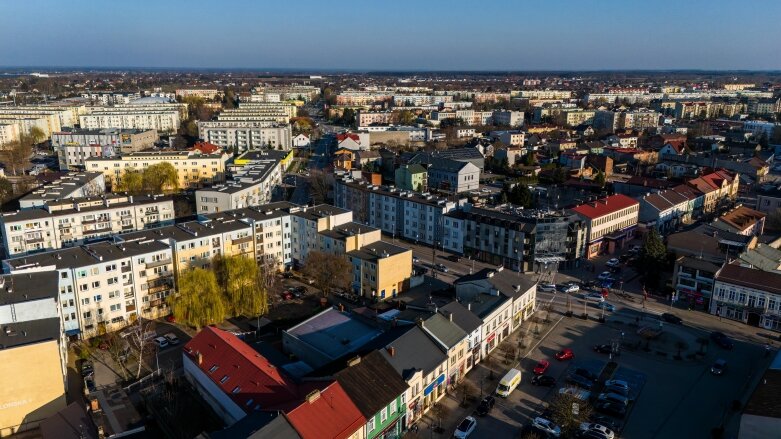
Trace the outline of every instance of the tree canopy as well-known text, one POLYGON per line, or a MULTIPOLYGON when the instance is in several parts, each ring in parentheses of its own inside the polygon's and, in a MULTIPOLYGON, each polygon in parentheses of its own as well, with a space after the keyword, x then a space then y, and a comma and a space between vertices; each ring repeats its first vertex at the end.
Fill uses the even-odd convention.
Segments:
POLYGON ((218 323, 226 317, 226 308, 223 296, 217 283, 215 272, 199 268, 194 269, 185 271, 180 274, 177 282, 178 294, 169 296, 167 300, 176 318, 183 323, 199 328, 208 325, 218 323))
POLYGON ((215 270, 219 284, 224 292, 225 300, 230 315, 235 316, 243 315, 250 316, 262 315, 268 313, 268 295, 256 260, 238 255, 215 258, 215 270))
POLYGON ((159 193, 176 191, 179 187, 179 180, 178 173, 171 163, 167 162, 161 162, 149 166, 141 172, 135 169, 129 168, 124 171, 116 184, 116 190, 122 192, 127 192, 132 194, 147 193, 159 193))
POLYGON ((304 265, 303 274, 314 281, 314 285, 326 296, 336 289, 340 289, 347 290, 350 286, 352 279, 352 265, 345 255, 340 255, 316 251, 310 251, 307 257, 304 265))
POLYGON ((645 284, 650 287, 655 288, 659 286, 661 276, 667 263, 667 250, 660 234, 656 229, 651 229, 651 231, 645 236, 638 260, 637 269, 643 277, 645 284))

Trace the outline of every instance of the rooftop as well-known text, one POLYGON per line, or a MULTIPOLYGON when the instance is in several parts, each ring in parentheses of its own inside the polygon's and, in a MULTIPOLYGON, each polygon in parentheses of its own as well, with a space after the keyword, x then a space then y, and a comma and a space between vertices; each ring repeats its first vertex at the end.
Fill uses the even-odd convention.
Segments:
POLYGON ((364 416, 368 418, 373 416, 382 409, 392 402, 408 388, 407 384, 403 381, 390 364, 377 350, 363 357, 358 357, 357 365, 351 360, 346 368, 335 374, 336 379, 364 416), (366 391, 371 388, 371 392, 366 391))
POLYGON ((740 231, 744 230, 755 225, 758 222, 765 218, 766 214, 744 206, 739 206, 724 214, 717 221, 721 221, 740 231))
POLYGON ((62 331, 59 318, 49 318, 20 322, 15 322, 11 324, 4 324, 0 333, 0 351, 6 349, 18 348, 27 345, 50 341, 58 341, 62 331))
POLYGON ((410 249, 392 244, 384 241, 378 241, 365 245, 364 246, 356 250, 351 251, 347 253, 348 256, 360 259, 366 261, 376 261, 376 260, 400 254, 411 251, 410 249))
POLYGON ((768 272, 753 268, 743 267, 739 265, 727 264, 716 274, 716 280, 723 282, 769 292, 775 294, 781 294, 781 273, 768 272))
POLYGON ((422 322, 424 330, 431 334, 442 346, 446 350, 453 348, 465 338, 467 337, 467 333, 448 317, 445 317, 443 314, 435 313, 422 322))
POLYGON ((33 273, 25 273, 0 275, 0 306, 46 298, 57 300, 59 285, 58 275, 56 271, 52 270, 50 271, 41 271, 33 273))
POLYGON ((407 380, 417 371, 421 371, 426 375, 435 371, 438 366, 447 360, 447 356, 436 345, 419 327, 414 327, 387 345, 383 350, 379 351, 402 379, 407 380))
POLYGON ((345 313, 340 312, 332 307, 291 328, 285 332, 314 348, 332 360, 335 360, 356 350, 380 334, 379 330, 367 325, 345 313))
POLYGON ((349 438, 365 424, 366 420, 339 383, 335 381, 324 387, 318 388, 309 393, 303 401, 294 408, 286 412, 287 419, 303 439, 318 439, 322 438, 345 439, 349 438))
POLYGON ((81 213, 86 214, 90 212, 94 212, 125 207, 166 202, 171 202, 171 197, 155 195, 147 196, 142 195, 130 196, 119 194, 108 193, 103 196, 59 199, 50 199, 41 207, 35 207, 2 214, 2 220, 6 222, 34 220, 60 216, 66 216, 81 213))
POLYGON ((593 202, 582 204, 571 209, 573 211, 589 219, 595 219, 621 210, 639 204, 637 200, 621 194, 617 194, 602 198, 593 202))
POLYGON ((88 266, 147 254, 157 251, 169 250, 169 246, 158 241, 146 238, 113 243, 107 241, 24 256, 3 261, 12 269, 20 270, 25 269, 52 266, 58 269, 63 269, 88 266))

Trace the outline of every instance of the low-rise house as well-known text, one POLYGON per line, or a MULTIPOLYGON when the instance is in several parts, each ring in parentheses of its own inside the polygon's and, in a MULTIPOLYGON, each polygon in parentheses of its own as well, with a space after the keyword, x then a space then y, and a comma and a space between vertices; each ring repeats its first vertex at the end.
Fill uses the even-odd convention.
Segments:
POLYGON ((427 170, 428 176, 428 183, 430 188, 446 192, 455 193, 460 193, 479 189, 480 169, 472 163, 440 158, 433 158, 427 170))
POLYGON ((623 247, 632 238, 637 224, 639 213, 639 202, 625 195, 618 194, 576 206, 570 210, 576 214, 585 221, 587 229, 587 246, 586 257, 590 259, 604 252, 612 254, 618 249, 623 247))
POLYGON ((752 326, 758 326, 768 330, 781 331, 781 274, 726 263, 715 275, 714 294, 710 307, 710 313, 722 317, 743 322, 752 326))
POLYGON ((454 385, 459 382, 464 378, 466 371, 466 356, 468 348, 468 344, 467 333, 452 321, 452 316, 446 317, 441 314, 435 313, 427 318, 418 322, 421 328, 439 347, 449 358, 448 362, 447 385, 454 385))
POLYGON ((395 170, 395 184, 398 189, 420 192, 424 192, 428 188, 427 175, 427 170, 418 164, 411 164, 409 165, 403 165, 395 170))
POLYGON ((523 156, 527 153, 527 149, 521 146, 510 146, 506 147, 502 147, 498 148, 494 151, 494 160, 501 162, 507 160, 508 166, 513 166, 520 163, 523 156))
POLYGON ((715 274, 720 268, 718 264, 701 257, 687 256, 682 256, 676 259, 673 272, 673 286, 678 294, 679 300, 684 300, 689 302, 691 308, 697 308, 701 307, 705 310, 709 309, 710 305, 710 300, 712 296, 715 274))
POLYGON ((758 236, 763 234, 766 214, 744 206, 739 206, 725 213, 714 221, 712 225, 717 228, 730 232, 750 236, 758 236))
POLYGON ((466 351, 464 357, 464 373, 469 372, 481 360, 482 332, 482 320, 457 301, 453 301, 438 309, 439 313, 446 317, 464 331, 466 335, 466 351))

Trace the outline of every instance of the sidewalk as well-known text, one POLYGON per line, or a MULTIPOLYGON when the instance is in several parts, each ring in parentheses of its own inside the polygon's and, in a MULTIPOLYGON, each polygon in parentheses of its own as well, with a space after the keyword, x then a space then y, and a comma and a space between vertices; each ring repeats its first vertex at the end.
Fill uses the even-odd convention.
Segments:
POLYGON ((465 417, 473 414, 482 398, 493 394, 499 380, 510 368, 517 368, 521 360, 527 357, 546 336, 565 318, 562 314, 554 312, 550 316, 550 322, 546 323, 541 321, 546 311, 538 309, 533 316, 512 333, 493 351, 476 366, 468 372, 462 383, 467 382, 466 386, 474 390, 473 398, 467 400, 465 405, 461 404, 464 400, 464 385, 458 385, 455 390, 451 388, 445 396, 438 403, 441 407, 440 412, 443 416, 439 419, 434 408, 425 414, 418 423, 418 432, 410 431, 405 434, 404 438, 431 438, 452 437, 453 433, 458 425, 465 417), (519 349, 521 339, 525 346, 519 349), (508 357, 507 352, 514 353, 516 354, 508 357), (441 425, 442 430, 436 429, 441 425), (538 329, 535 334, 535 325, 538 329))

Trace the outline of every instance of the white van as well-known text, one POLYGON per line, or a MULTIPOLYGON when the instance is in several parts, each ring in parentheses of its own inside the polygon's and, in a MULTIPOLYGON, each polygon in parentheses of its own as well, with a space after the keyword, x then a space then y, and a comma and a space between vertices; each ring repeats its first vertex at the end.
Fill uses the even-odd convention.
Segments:
POLYGON ((521 380, 521 371, 516 369, 510 369, 504 377, 500 381, 498 386, 496 390, 496 394, 506 399, 514 389, 520 384, 521 380))

